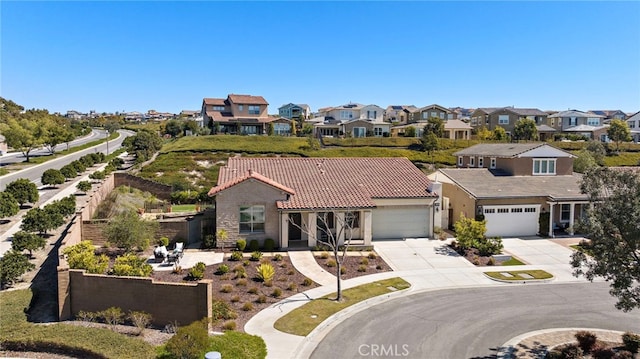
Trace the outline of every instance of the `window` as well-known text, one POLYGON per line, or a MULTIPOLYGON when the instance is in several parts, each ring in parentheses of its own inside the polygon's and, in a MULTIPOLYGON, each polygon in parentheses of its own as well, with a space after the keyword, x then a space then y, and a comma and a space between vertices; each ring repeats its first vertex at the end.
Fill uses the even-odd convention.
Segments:
POLYGON ((359 228, 359 222, 360 212, 354 211, 356 212, 345 212, 345 226, 349 227, 350 228, 359 228))
POLYGON ((274 123, 274 133, 278 135, 281 135, 290 133, 291 127, 291 125, 287 123, 274 123))
POLYGON ((485 208, 484 211, 485 214, 490 214, 495 213, 495 209, 493 208, 485 208))
POLYGON ((478 156, 478 167, 482 168, 484 165, 484 159, 481 155, 479 158, 478 156))
POLYGON ((367 110, 367 119, 375 119, 377 116, 377 111, 373 111, 367 110))
POLYGON ((374 127, 374 134, 376 137, 380 137, 383 136, 383 129, 380 127, 374 127))
POLYGON ((497 213, 509 213, 509 208, 498 208, 497 211, 497 213))
POLYGON ((438 115, 440 115, 440 119, 443 119, 444 121, 445 116, 443 115, 446 115, 442 112, 438 115))
POLYGON ((343 119, 351 119, 352 117, 352 111, 345 110, 341 110, 340 114, 340 118, 343 119))
POLYGON ((353 130, 353 137, 357 138, 362 137, 366 137, 366 128, 362 127, 354 127, 353 130))
POLYGON ((533 159, 533 175, 555 175, 555 167, 556 159, 533 159))
POLYGON ((438 113, 436 112, 431 112, 431 116, 432 118, 436 118, 438 117, 438 113))
POLYGON ((241 133, 246 134, 258 134, 258 126, 248 125, 242 125, 241 128, 241 133))
POLYGON ((570 204, 562 204, 561 207, 561 221, 566 222, 568 222, 570 219, 570 204))
POLYGON ((225 109, 225 107, 223 106, 212 106, 212 110, 215 111, 224 111, 225 109))
POLYGON ((499 115, 498 122, 498 124, 505 125, 505 124, 509 124, 509 115, 499 115))
POLYGON ((526 207, 528 208, 524 208, 524 212, 527 213, 534 213, 536 212, 536 208, 534 207, 526 207))
POLYGON ((600 119, 598 118, 587 118, 587 125, 594 126, 599 126, 600 124, 600 119))
POLYGON ((463 156, 458 156, 458 165, 459 167, 463 166, 463 156))
POLYGON ((247 233, 264 232, 265 214, 265 207, 262 205, 256 205, 252 206, 240 206, 240 233, 247 233))
POLYGON ((511 213, 521 213, 523 212, 523 208, 511 208, 511 213))
POLYGON ((635 128, 635 121, 629 121, 628 124, 629 124, 629 128, 635 128))
POLYGON ((496 158, 490 158, 490 169, 495 169, 496 167, 496 158))
POLYGON ((422 112, 422 119, 428 119, 428 112, 422 112))
POLYGON ((243 111, 243 105, 238 105, 238 109, 239 111, 243 111))
POLYGON ((474 156, 470 156, 469 161, 470 167, 474 167, 475 165, 475 158, 474 156))
POLYGON ((248 108, 248 113, 254 115, 256 115, 260 114, 260 106, 256 105, 249 105, 248 108))
POLYGON ((569 120, 569 126, 577 126, 577 117, 570 117, 569 120))

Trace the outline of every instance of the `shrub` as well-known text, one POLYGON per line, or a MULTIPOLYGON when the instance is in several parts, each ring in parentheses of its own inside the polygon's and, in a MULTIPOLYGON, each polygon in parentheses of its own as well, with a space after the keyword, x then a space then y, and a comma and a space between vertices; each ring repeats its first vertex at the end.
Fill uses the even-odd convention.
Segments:
POLYGON ((178 328, 176 334, 168 340, 165 349, 173 358, 203 358, 209 344, 209 337, 206 323, 204 320, 190 324, 190 325, 178 328))
POLYGON ((162 237, 158 239, 157 244, 160 246, 168 246, 169 242, 169 238, 167 237, 162 237))
POLYGON ((369 252, 367 256, 369 259, 374 260, 378 257, 377 256, 374 252, 369 252))
POLYGON ((369 263, 368 258, 364 257, 362 259, 361 257, 360 264, 363 265, 368 265, 369 263))
POLYGON ((216 248, 217 244, 217 240, 215 235, 213 234, 209 234, 204 236, 202 245, 203 247, 204 248, 209 249, 216 248))
POLYGON ((252 303, 250 302, 245 302, 242 306, 241 310, 242 309, 244 311, 250 311, 254 309, 254 307, 252 303))
POLYGON ((240 251, 233 251, 229 259, 231 261, 241 261, 243 257, 242 252, 240 251))
POLYGON ((481 256, 487 256, 501 253, 503 247, 502 241, 500 237, 494 237, 490 238, 484 238, 480 240, 476 243, 476 248, 478 249, 481 256))
POLYGON ((266 303, 266 296, 264 294, 260 294, 256 300, 257 303, 266 303))
POLYGON ((363 264, 359 265, 357 271, 360 272, 366 272, 367 268, 367 266, 365 265, 361 265, 363 264))
POLYGON ((247 284, 247 280, 243 278, 239 279, 238 279, 236 283, 236 286, 246 286, 247 284))
POLYGON ((188 274, 187 279, 192 281, 201 280, 204 276, 204 269, 202 269, 197 265, 190 269, 188 274))
POLYGON ((229 268, 228 265, 224 264, 222 264, 217 268, 216 273, 218 275, 220 275, 225 274, 229 272, 229 268))
POLYGON ((562 356, 562 358, 567 359, 578 359, 582 358, 582 352, 578 345, 576 344, 568 344, 566 345, 560 349, 560 352, 562 356))
POLYGON ((236 241, 236 248, 241 252, 245 250, 246 246, 246 240, 241 238, 236 241))
POLYGON ((628 351, 624 350, 620 351, 618 351, 613 357, 613 359, 634 359, 634 354, 628 351))
POLYGON ((277 287, 273 289, 272 296, 275 298, 279 298, 282 294, 282 289, 277 287))
POLYGON ((377 265, 376 266, 377 271, 378 270, 382 270, 383 268, 383 266, 379 264, 377 265))
POLYGON ((128 318, 132 323, 140 331, 136 334, 141 335, 151 322, 152 316, 148 313, 140 311, 129 311, 128 318))
POLYGON ((254 239, 250 241, 248 247, 248 251, 253 252, 259 251, 260 248, 258 240, 254 239))
POLYGON ((180 266, 176 265, 172 270, 172 273, 175 274, 182 274, 183 272, 183 268, 180 266))
POLYGON ((283 260, 283 256, 282 255, 278 253, 279 254, 275 254, 273 258, 274 261, 281 261, 283 260))
POLYGON ((310 286, 314 283, 313 282, 310 278, 305 278, 303 281, 302 285, 305 286, 310 286))
POLYGON ((320 258, 323 259, 328 259, 330 255, 329 254, 328 252, 323 252, 320 254, 320 258))
POLYGON ((340 269, 340 274, 344 275, 345 273, 346 275, 346 269, 343 265, 340 269))
POLYGON ((268 282, 272 279, 275 274, 275 270, 273 266, 267 263, 263 263, 256 267, 257 273, 257 279, 264 282, 268 282))
POLYGON ((225 331, 232 331, 236 329, 236 322, 234 321, 227 321, 223 323, 222 328, 225 331))
POLYGON ((245 266, 249 266, 250 265, 250 261, 247 259, 246 258, 243 262, 244 267, 245 266))
POLYGON ((622 340, 624 344, 625 350, 626 350, 632 353, 638 353, 638 352, 640 348, 640 335, 634 334, 630 332, 627 332, 622 335, 622 340))
POLYGON ((613 349, 605 347, 604 345, 598 345, 593 345, 591 350, 592 356, 595 359, 611 359, 614 357, 615 353, 613 349))
POLYGON ((328 267, 336 267, 337 264, 335 260, 334 259, 330 259, 326 261, 327 268, 328 267))
POLYGON ((84 311, 79 311, 76 316, 76 319, 87 322, 94 322, 98 316, 98 314, 94 312, 84 311))
POLYGON ((153 271, 152 265, 148 264, 146 258, 141 258, 134 254, 130 253, 122 256, 117 257, 114 264, 112 270, 111 268, 110 274, 118 276, 127 276, 146 277, 150 276, 153 271))
POLYGON ((494 257, 490 257, 487 263, 488 266, 494 266, 496 262, 494 257))
POLYGON ((274 239, 270 238, 266 238, 264 242, 264 250, 267 251, 271 252, 272 251, 275 249, 275 243, 274 239))
POLYGON ((258 288, 256 287, 251 287, 248 291, 248 293, 253 294, 257 294, 258 292, 258 288))
POLYGON ((584 353, 589 353, 596 343, 598 337, 594 333, 587 331, 578 331, 575 335, 576 340, 578 341, 578 345, 584 353))
POLYGON ((287 287, 287 290, 292 291, 296 291, 297 289, 297 284, 293 283, 289 283, 287 287))
POLYGON ((280 264, 280 268, 284 268, 283 269, 288 267, 288 264, 285 262, 280 264))
POLYGON ((220 291, 224 293, 228 293, 232 292, 233 288, 234 287, 230 284, 223 284, 220 291))
POLYGON ((259 261, 261 259, 263 254, 259 251, 253 251, 251 254, 250 260, 253 261, 259 261))
POLYGON ((216 321, 219 320, 224 320, 233 319, 237 318, 237 313, 235 313, 225 301, 214 299, 212 302, 212 320, 216 321))
POLYGON ((235 295, 231 297, 230 300, 232 303, 236 303, 240 301, 240 297, 239 295, 235 295))
POLYGON ((264 281, 263 285, 266 287, 272 287, 273 285, 273 281, 271 280, 266 280, 268 281, 264 281))
POLYGON ((107 324, 113 327, 117 326, 117 325, 122 323, 124 315, 124 314, 120 308, 116 307, 111 307, 105 310, 104 310, 99 313, 100 317, 102 317, 107 324))

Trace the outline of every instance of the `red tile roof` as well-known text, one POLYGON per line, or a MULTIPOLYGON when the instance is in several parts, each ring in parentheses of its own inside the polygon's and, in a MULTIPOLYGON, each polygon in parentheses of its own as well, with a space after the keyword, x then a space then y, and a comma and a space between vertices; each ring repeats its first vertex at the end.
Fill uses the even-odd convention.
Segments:
POLYGON ((218 193, 236 185, 247 180, 254 179, 271 186, 293 195, 295 191, 260 174, 250 169, 241 176, 233 178, 231 180, 212 188, 208 193, 209 196, 213 196, 218 193))
POLYGON ((406 158, 257 158, 234 157, 229 159, 227 166, 221 168, 217 186, 211 189, 210 195, 218 193, 222 188, 226 189, 242 180, 250 170, 261 174, 269 180, 295 192, 288 201, 278 201, 278 208, 285 209, 350 208, 368 208, 375 207, 375 199, 412 198, 423 198, 436 197, 438 194, 427 192, 432 182, 406 158))
POLYGON ((228 94, 228 99, 232 102, 238 104, 253 104, 268 105, 268 103, 262 96, 242 95, 234 94, 230 94, 229 96, 228 94))

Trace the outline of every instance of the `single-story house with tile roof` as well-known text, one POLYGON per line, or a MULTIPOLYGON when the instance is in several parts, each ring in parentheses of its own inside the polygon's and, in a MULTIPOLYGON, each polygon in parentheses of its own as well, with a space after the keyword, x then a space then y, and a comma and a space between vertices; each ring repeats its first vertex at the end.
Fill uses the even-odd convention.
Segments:
POLYGON ((502 144, 479 144, 454 153, 458 158, 456 169, 440 169, 428 177, 442 183, 443 209, 447 212, 441 216, 449 221, 441 224, 444 227, 453 224, 463 216, 472 218, 480 216, 487 220, 487 235, 507 237, 522 236, 531 236, 539 234, 553 236, 557 229, 566 229, 571 235, 576 221, 581 218, 588 203, 588 197, 580 192, 581 175, 572 171, 574 155, 544 143, 502 144), (541 218, 547 218, 541 226, 541 218))
POLYGON ((266 238, 273 238, 280 248, 297 247, 312 247, 318 244, 318 239, 325 239, 327 229, 342 241, 350 237, 353 244, 369 245, 377 239, 399 239, 411 237, 433 237, 433 223, 439 223, 440 185, 433 182, 406 158, 254 158, 232 157, 220 171, 217 185, 209 191, 209 196, 215 197, 216 207, 216 230, 224 229, 232 242, 242 237, 248 240, 257 239, 262 243, 266 238), (349 233, 342 230, 347 225, 349 233))

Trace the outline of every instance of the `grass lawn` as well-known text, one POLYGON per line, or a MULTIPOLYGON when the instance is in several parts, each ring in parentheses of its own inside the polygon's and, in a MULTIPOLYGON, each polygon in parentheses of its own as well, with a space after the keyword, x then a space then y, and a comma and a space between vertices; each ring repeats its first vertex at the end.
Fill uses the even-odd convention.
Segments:
POLYGON ((502 262, 501 265, 504 266, 512 266, 523 265, 525 264, 513 256, 512 258, 507 261, 502 262))
POLYGON ((483 272, 491 278, 509 281, 534 280, 550 279, 554 276, 546 271, 540 270, 522 270, 520 271, 505 271, 487 272, 483 272), (534 278, 527 278, 520 275, 523 274, 527 274, 534 278), (511 277, 503 275, 502 273, 507 273, 511 275, 511 277))
POLYGON ((399 291, 410 287, 409 283, 400 278, 391 278, 343 290, 343 302, 337 302, 330 298, 335 298, 336 293, 314 300, 294 310, 277 320, 274 326, 278 330, 295 335, 306 336, 323 321, 332 315, 350 306, 370 298, 394 291, 388 287, 392 287, 399 291))
POLYGON ((172 212, 186 212, 195 211, 196 204, 183 204, 181 205, 172 205, 171 208, 172 212))

